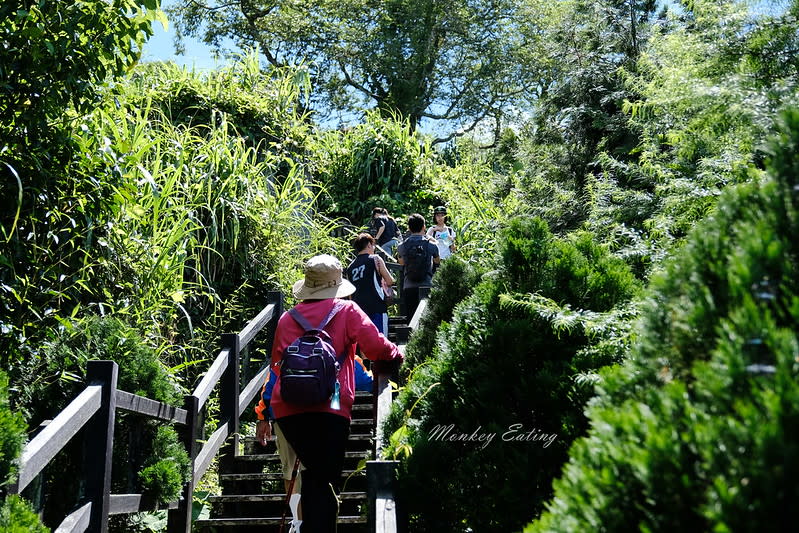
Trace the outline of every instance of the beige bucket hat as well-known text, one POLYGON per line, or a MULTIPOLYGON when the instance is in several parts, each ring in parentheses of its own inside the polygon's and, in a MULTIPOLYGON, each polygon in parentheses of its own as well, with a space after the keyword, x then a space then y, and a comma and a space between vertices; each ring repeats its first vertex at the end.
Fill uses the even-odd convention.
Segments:
POLYGON ((311 257, 305 264, 305 278, 297 281, 293 286, 292 293, 298 299, 324 299, 349 296, 355 292, 356 287, 342 277, 342 266, 338 259, 328 254, 311 257))

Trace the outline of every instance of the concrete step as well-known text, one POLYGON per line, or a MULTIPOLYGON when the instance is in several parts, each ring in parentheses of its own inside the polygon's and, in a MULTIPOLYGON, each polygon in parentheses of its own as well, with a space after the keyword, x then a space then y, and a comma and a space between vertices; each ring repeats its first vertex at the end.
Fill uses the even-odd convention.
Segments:
MULTIPOLYGON (((268 526, 280 525, 281 517, 254 517, 252 518, 216 518, 200 520, 196 520, 193 525, 197 529, 207 527, 268 526)), ((347 515, 338 517, 338 524, 366 524, 367 518, 363 516, 357 516, 347 515)), ((290 523, 290 515, 288 520, 290 523)))
MULTIPOLYGON (((236 459, 240 461, 250 461, 279 462, 279 456, 275 453, 270 453, 268 454, 248 454, 237 456, 236 459)), ((370 451, 347 451, 345 454, 345 459, 359 459, 368 458, 372 455, 370 451)))
MULTIPOLYGON (((266 502, 281 502, 285 501, 286 493, 273 493, 269 494, 238 494, 230 495, 208 496, 207 501, 215 503, 266 502)), ((357 500, 366 500, 367 497, 366 492, 343 492, 338 495, 341 501, 357 500)))
MULTIPOLYGON (((347 439, 351 442, 355 442, 368 441, 372 439, 371 435, 361 432, 352 432, 347 439)), ((240 438, 240 442, 246 444, 257 444, 256 436, 245 436, 240 438)), ((273 442, 275 439, 274 434, 269 442, 273 442)), ((258 454, 251 450, 251 454, 258 454)))
MULTIPOLYGON (((277 481, 283 479, 281 472, 264 472, 260 473, 249 473, 227 474, 223 474, 219 476, 220 482, 229 481, 277 481)), ((342 477, 357 476, 361 477, 367 475, 364 469, 359 470, 347 469, 342 471, 342 477)))

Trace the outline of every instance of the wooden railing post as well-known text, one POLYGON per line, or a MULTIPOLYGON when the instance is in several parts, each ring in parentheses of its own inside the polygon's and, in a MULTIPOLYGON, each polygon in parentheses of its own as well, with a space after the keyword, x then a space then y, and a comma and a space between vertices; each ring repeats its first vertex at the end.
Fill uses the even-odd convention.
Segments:
POLYGON ((193 496, 195 485, 200 480, 194 479, 194 466, 197 453, 197 436, 199 432, 199 426, 201 419, 199 415, 199 399, 193 395, 185 395, 184 400, 184 408, 187 412, 186 424, 183 428, 183 443, 189 457, 189 464, 191 475, 190 479, 185 485, 177 509, 168 511, 167 532, 172 533, 190 533, 192 524, 193 496))
POLYGON ((220 470, 227 472, 232 472, 234 467, 234 459, 238 449, 239 437, 239 394, 240 390, 239 375, 239 366, 240 340, 238 334, 222 334, 222 349, 228 349, 228 365, 220 380, 220 422, 227 421, 229 434, 232 437, 221 451, 220 462, 220 470))
POLYGON ((87 366, 87 381, 89 385, 102 385, 101 405, 99 410, 85 428, 84 439, 86 478, 86 498, 92 503, 88 531, 106 533, 108 529, 108 518, 110 506, 112 459, 116 404, 116 394, 118 375, 118 365, 112 361, 88 361, 87 366))
POLYGON ((368 522, 370 529, 376 533, 396 533, 398 529, 398 517, 394 495, 396 491, 396 470, 400 461, 390 460, 375 460, 366 462, 368 500, 369 504, 368 511, 368 522))
MULTIPOLYGON (((273 314, 273 318, 265 328, 269 341, 270 349, 273 343, 276 331, 278 321, 284 312, 283 295, 281 291, 270 291, 268 294, 267 303, 275 305, 275 310, 273 314)), ((267 362, 271 356, 271 349, 269 353, 266 354, 267 362)))

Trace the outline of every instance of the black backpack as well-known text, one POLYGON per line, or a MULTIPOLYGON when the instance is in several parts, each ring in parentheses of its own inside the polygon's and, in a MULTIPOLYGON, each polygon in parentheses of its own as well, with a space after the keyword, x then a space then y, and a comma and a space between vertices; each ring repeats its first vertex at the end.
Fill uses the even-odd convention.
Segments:
MULTIPOLYGON (((430 262, 430 255, 427 250, 427 241, 422 241, 409 247, 406 253, 406 259, 404 267, 406 276, 410 281, 417 282, 423 282, 429 274, 430 262)), ((405 244, 410 244, 408 240, 405 244)))
POLYGON ((373 217, 369 220, 368 227, 368 233, 374 237, 377 233, 381 221, 384 226, 385 224, 385 219, 381 220, 382 217, 373 217))

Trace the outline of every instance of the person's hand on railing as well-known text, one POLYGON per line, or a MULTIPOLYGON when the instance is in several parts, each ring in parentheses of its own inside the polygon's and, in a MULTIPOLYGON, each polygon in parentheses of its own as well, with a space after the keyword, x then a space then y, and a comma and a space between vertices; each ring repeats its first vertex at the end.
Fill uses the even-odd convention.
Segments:
POLYGON ((262 446, 266 446, 267 442, 272 439, 272 431, 271 422, 267 420, 258 420, 256 427, 256 437, 258 441, 262 446))
POLYGON ((391 360, 380 360, 372 361, 372 371, 374 375, 383 374, 393 375, 398 372, 398 370, 403 361, 404 357, 401 356, 391 360))

